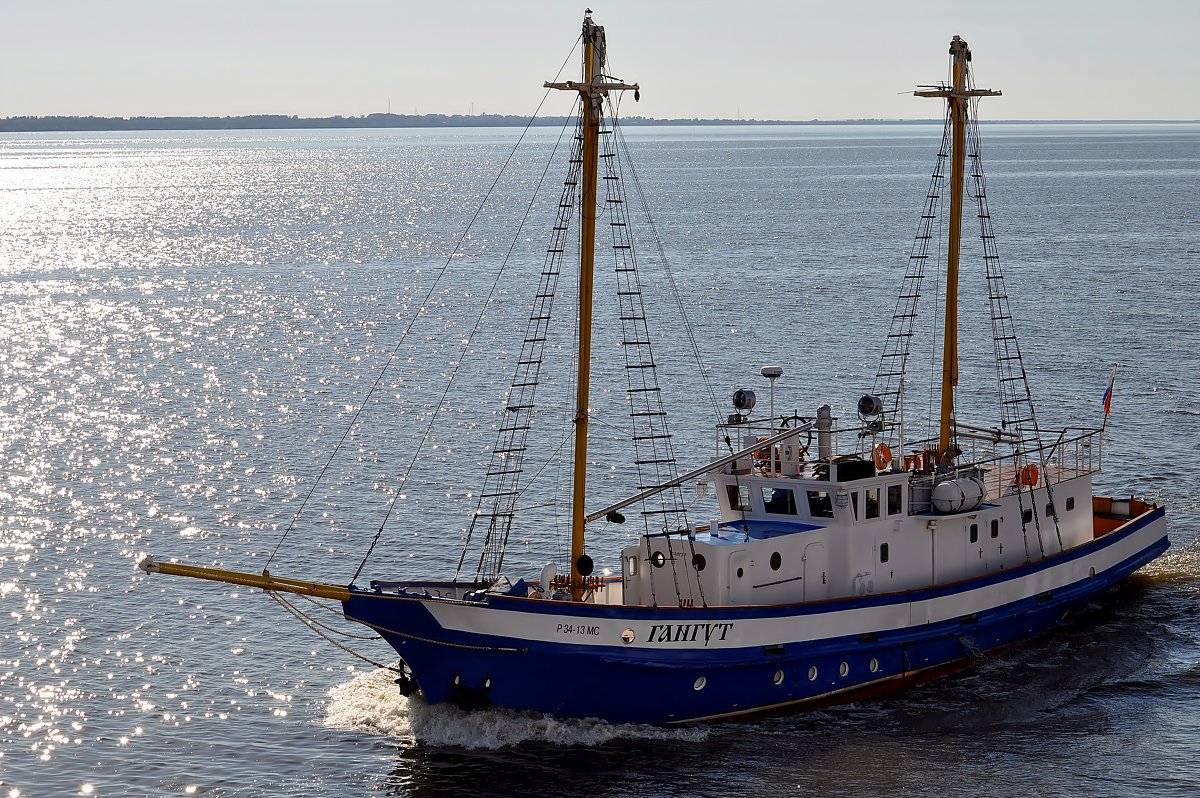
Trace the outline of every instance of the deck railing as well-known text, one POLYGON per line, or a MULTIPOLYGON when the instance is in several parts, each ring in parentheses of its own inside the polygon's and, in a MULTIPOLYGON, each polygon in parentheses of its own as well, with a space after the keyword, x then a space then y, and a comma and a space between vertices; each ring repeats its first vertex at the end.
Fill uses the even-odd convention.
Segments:
MULTIPOLYGON (((989 498, 994 498, 1010 492, 1023 476, 1027 482, 1035 473, 1025 468, 1031 465, 1037 470, 1033 485, 1059 482, 1099 471, 1101 463, 1101 430, 1097 428, 1067 427, 1047 442, 1020 440, 997 429, 960 424, 955 439, 960 451, 951 468, 939 467, 933 454, 937 441, 931 438, 906 442, 905 452, 892 454, 893 467, 913 472, 915 489, 928 478, 930 491, 934 482, 966 476, 981 478, 988 489, 989 498)), ((790 445, 776 445, 773 452, 764 450, 753 458, 744 458, 731 465, 739 474, 753 468, 769 474, 772 469, 784 476, 796 476, 805 471, 803 465, 820 460, 821 431, 814 429, 801 435, 790 445)), ((716 455, 749 446, 783 430, 813 421, 810 417, 791 415, 768 419, 753 419, 717 425, 716 455)), ((871 458, 873 435, 862 426, 841 428, 835 417, 828 433, 829 456, 859 455, 871 458)))

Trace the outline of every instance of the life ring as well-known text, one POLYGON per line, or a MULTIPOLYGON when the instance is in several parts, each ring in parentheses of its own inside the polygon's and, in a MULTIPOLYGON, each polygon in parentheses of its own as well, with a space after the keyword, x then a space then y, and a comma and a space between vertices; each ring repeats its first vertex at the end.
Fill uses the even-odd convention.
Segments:
POLYGON ((892 453, 889 446, 882 442, 875 445, 873 452, 874 463, 877 470, 882 471, 886 469, 888 465, 892 460, 892 453))
POLYGON ((1039 477, 1039 471, 1035 464, 1030 463, 1021 467, 1018 472, 1016 478, 1017 484, 1028 487, 1031 487, 1037 484, 1039 477))
POLYGON ((923 467, 922 457, 920 453, 913 453, 905 456, 904 467, 904 471, 921 471, 923 467))

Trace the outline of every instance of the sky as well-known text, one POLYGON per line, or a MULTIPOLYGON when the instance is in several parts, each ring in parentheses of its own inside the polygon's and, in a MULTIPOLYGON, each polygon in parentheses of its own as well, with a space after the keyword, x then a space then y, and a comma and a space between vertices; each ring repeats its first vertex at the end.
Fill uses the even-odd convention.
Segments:
MULTIPOLYGON (((640 104, 623 106, 622 114, 667 118, 845 119, 938 117, 937 102, 912 97, 913 87, 946 78, 948 41, 957 33, 970 43, 977 86, 1002 90, 1005 97, 983 100, 982 119, 1200 119, 1200 0, 591 0, 595 21, 607 29, 611 75, 642 85, 640 104)), ((573 47, 588 0, 5 0, 0 58, 0 115, 215 116, 269 113, 305 116, 358 115, 379 112, 532 115, 573 47)), ((560 92, 541 113, 568 114, 570 99, 560 92)), ((577 51, 560 80, 575 78, 579 72, 577 51)))

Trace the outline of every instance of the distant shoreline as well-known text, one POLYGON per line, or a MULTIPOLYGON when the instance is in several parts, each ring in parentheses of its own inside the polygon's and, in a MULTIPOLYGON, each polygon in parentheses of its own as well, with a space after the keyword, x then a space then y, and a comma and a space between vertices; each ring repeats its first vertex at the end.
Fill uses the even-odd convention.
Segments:
MULTIPOLYGON (((451 128, 474 127, 557 127, 567 123, 565 117, 544 117, 531 121, 526 117, 507 115, 445 115, 441 114, 409 115, 379 113, 362 116, 303 117, 284 115, 255 115, 216 117, 194 116, 159 117, 19 116, 0 119, 0 132, 89 132, 122 131, 353 129, 376 128, 451 128)), ((623 125, 689 126, 706 125, 746 126, 755 125, 923 125, 941 123, 941 119, 772 120, 703 118, 681 119, 661 119, 633 116, 620 118, 623 125)), ((1200 120, 1114 120, 992 120, 996 122, 1054 124, 1193 124, 1200 120)))

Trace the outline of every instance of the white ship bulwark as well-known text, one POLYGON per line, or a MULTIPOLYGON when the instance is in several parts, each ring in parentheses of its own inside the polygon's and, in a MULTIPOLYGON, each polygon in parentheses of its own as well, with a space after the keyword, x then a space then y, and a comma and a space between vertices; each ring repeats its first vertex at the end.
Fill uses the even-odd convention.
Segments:
POLYGON ((1104 429, 1067 428, 1052 434, 1039 425, 1013 322, 986 201, 974 104, 999 92, 973 88, 968 44, 956 36, 950 45, 952 80, 916 93, 946 101, 946 126, 873 388, 854 405, 857 417, 844 425, 827 404, 808 417, 775 414, 775 391, 785 369, 768 365, 769 413, 758 416, 755 391, 737 390, 731 415, 716 425, 715 453, 690 473, 678 474, 650 345, 619 164, 623 161, 609 96, 639 89, 606 74, 606 34, 589 16, 584 19, 582 80, 545 84, 578 96, 580 113, 557 219, 465 549, 453 579, 338 585, 146 560, 146 569, 340 601, 345 618, 376 630, 400 655, 398 688, 425 700, 626 722, 672 724, 770 713, 857 699, 968 666, 986 653, 1049 629, 1164 552, 1169 545, 1164 508, 1141 499, 1094 496, 1104 429), (567 233, 580 222, 579 302, 575 385, 573 471, 570 556, 529 574, 506 573, 505 552, 526 480, 523 463, 567 233), (611 231, 636 472, 641 489, 632 497, 591 512, 586 510, 593 271, 599 218, 611 231), (998 413, 989 423, 968 423, 958 412, 958 290, 964 207, 969 196, 977 220, 995 355, 998 413), (913 388, 908 371, 931 240, 948 242, 941 287, 940 375, 915 405, 939 408, 936 419, 904 410, 913 388), (625 522, 623 511, 638 514, 645 530, 619 552, 619 575, 597 577, 586 534, 596 521, 625 522), (716 497, 699 522, 681 498, 681 485, 699 478, 716 497))

